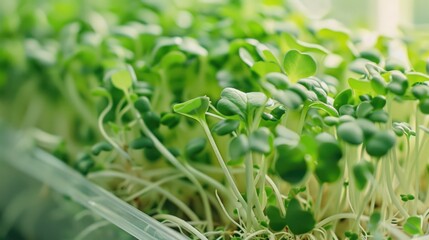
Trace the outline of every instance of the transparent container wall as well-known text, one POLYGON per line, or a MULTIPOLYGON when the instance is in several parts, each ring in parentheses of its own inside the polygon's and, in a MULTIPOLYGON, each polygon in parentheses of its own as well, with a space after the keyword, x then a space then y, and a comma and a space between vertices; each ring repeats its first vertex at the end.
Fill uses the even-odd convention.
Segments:
POLYGON ((0 239, 103 239, 131 239, 158 240, 185 239, 187 238, 167 227, 98 186, 88 180, 55 157, 35 146, 29 135, 16 133, 5 127, 0 122, 0 239))
POLYGON ((10 240, 31 239, 94 239, 136 239, 121 229, 107 221, 97 216, 87 209, 68 198, 54 191, 46 185, 5 163, 4 159, 0 159, 0 239, 10 240))

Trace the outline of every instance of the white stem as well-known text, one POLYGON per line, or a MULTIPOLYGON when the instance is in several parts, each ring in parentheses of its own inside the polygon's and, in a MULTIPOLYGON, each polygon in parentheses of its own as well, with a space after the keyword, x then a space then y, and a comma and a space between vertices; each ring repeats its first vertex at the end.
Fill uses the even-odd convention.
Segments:
POLYGON ((244 228, 238 223, 229 215, 218 194, 216 190, 215 193, 215 194, 218 201, 223 211, 229 220, 235 225, 243 232, 245 232, 244 228))
MULTIPOLYGON (((111 171, 101 171, 99 172, 91 173, 88 175, 88 179, 91 179, 103 177, 112 177, 121 178, 131 182, 133 182, 146 186, 150 186, 154 183, 139 178, 128 175, 123 173, 111 171)), ((154 189, 156 191, 163 195, 167 198, 173 203, 182 211, 193 221, 200 221, 200 220, 196 214, 184 203, 170 192, 158 186, 155 186, 154 189)))
POLYGON ((107 141, 126 159, 129 160, 131 159, 128 153, 126 152, 111 138, 109 136, 106 132, 103 125, 103 121, 107 114, 108 114, 112 107, 113 103, 111 96, 108 96, 107 98, 108 100, 108 104, 104 110, 101 113, 98 119, 98 126, 100 131, 102 135, 105 139, 107 141))
POLYGON ((231 188, 236 198, 242 204, 243 208, 247 208, 247 204, 243 197, 242 197, 240 192, 228 168, 225 163, 221 154, 216 144, 212 135, 211 134, 210 130, 205 122, 200 122, 206 134, 218 161, 218 162, 224 173, 227 181, 231 188))
POLYGON ((127 202, 137 198, 137 197, 141 197, 141 196, 157 187, 158 187, 165 183, 175 180, 184 176, 182 173, 180 173, 162 179, 152 184, 133 194, 126 198, 125 199, 127 202))
MULTIPOLYGON (((357 215, 353 213, 340 213, 326 218, 318 223, 315 228, 320 228, 329 223, 330 222, 341 219, 356 219, 357 215)), ((385 222, 380 222, 381 225, 398 239, 405 240, 409 240, 410 238, 405 234, 399 230, 393 227, 392 225, 385 222)), ((360 219, 360 221, 369 221, 370 218, 368 216, 362 215, 360 219)))
POLYGON ((204 235, 191 225, 185 221, 177 217, 171 215, 165 214, 159 214, 154 216, 155 220, 156 219, 162 220, 161 219, 169 221, 176 224, 181 227, 185 229, 196 236, 197 237, 202 240, 209 240, 204 235))
MULTIPOLYGON (((135 116, 139 123, 140 127, 143 132, 153 143, 156 149, 172 164, 180 171, 184 173, 189 180, 196 186, 199 193, 200 194, 208 224, 208 230, 211 231, 213 230, 213 222, 211 209, 209 203, 208 198, 201 184, 189 170, 182 164, 178 160, 159 140, 150 130, 145 123, 142 118, 139 112, 133 106, 132 109, 135 116)), ((132 102, 128 93, 125 93, 128 102, 132 107, 132 102)))

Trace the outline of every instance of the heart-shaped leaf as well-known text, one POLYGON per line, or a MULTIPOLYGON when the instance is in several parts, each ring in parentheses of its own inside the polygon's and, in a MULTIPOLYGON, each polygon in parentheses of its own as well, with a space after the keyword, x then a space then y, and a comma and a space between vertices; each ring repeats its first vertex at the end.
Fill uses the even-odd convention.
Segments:
POLYGON ((288 227, 291 231, 293 233, 297 235, 303 234, 309 232, 315 227, 315 223, 316 223, 313 215, 311 212, 302 210, 301 206, 297 199, 293 198, 295 199, 291 199, 289 203, 286 211, 286 215, 285 219, 288 227))
POLYGON ((269 206, 266 210, 266 213, 269 220, 269 226, 272 230, 276 231, 280 231, 284 229, 286 225, 286 221, 284 217, 282 216, 281 215, 280 211, 277 207, 273 206, 269 206))
POLYGON ((289 78, 293 82, 297 82, 299 79, 311 76, 315 74, 317 69, 316 63, 314 59, 308 54, 302 53, 296 50, 291 50, 286 53, 284 60, 284 68, 289 78))

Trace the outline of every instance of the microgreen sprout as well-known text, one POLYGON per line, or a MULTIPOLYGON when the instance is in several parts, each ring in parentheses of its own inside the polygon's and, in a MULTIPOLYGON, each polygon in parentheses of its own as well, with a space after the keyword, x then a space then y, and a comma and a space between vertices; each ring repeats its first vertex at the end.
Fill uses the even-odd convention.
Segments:
MULTIPOLYGON (((40 147, 47 149, 84 175, 129 203, 190 238, 205 239, 416 239, 426 239, 429 233, 429 165, 427 161, 429 126, 429 50, 427 40, 410 33, 406 39, 351 31, 335 21, 313 21, 304 17, 290 4, 284 5, 282 1, 237 1, 233 2, 184 0, 179 10, 162 1, 138 1, 120 6, 110 0, 103 9, 91 2, 85 3, 84 13, 70 11, 64 15, 37 5, 37 11, 18 12, 20 19, 5 14, 0 31, 0 81, 0 109, 12 123, 44 129, 32 133, 40 147), (2 108, 10 105, 17 110, 12 113, 2 108), (58 139, 44 132, 60 135, 58 139)), ((55 10, 65 8, 59 3, 49 0, 55 10)))

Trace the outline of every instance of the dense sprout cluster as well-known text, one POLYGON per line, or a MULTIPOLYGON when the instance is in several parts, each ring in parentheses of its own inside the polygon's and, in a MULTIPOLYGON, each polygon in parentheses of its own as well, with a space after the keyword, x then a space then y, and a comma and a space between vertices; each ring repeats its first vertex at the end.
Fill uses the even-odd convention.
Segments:
POLYGON ((366 31, 351 31, 333 20, 310 21, 296 11, 288 1, 193 1, 112 1, 46 1, 42 3, 22 0, 4 4, 0 11, 20 14, 0 14, 0 109, 5 119, 19 127, 33 129, 31 133, 39 146, 50 151, 75 169, 129 203, 188 236, 199 239, 383 239, 408 239, 429 234, 429 192, 427 151, 429 102, 429 52, 427 41, 408 33, 407 38, 382 36, 366 31))

